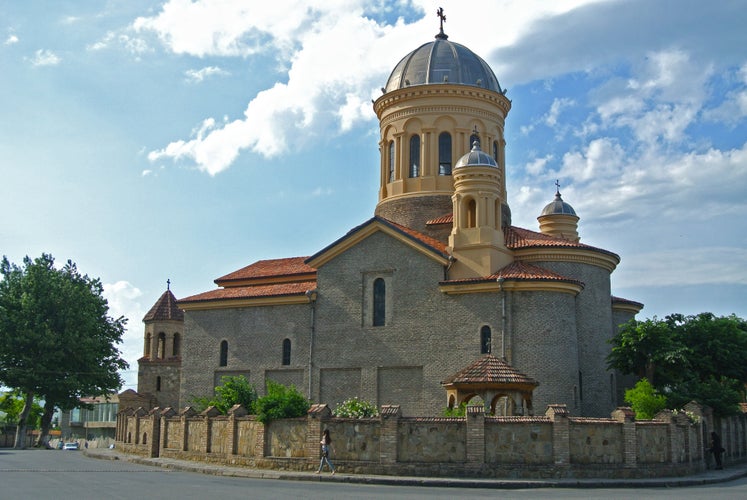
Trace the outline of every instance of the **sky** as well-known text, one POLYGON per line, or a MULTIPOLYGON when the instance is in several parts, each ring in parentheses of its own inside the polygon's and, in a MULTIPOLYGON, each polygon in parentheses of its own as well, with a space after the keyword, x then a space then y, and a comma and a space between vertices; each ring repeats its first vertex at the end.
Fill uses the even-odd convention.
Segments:
POLYGON ((538 231, 537 215, 553 198, 557 179, 563 198, 578 212, 581 242, 616 252, 622 260, 612 277, 613 295, 645 303, 638 319, 705 312, 747 318, 747 29, 747 3, 742 1, 640 0, 409 0, 274 0, 66 0, 0 0, 0 252, 15 263, 50 252, 61 265, 70 258, 84 274, 102 279, 112 318, 123 315, 130 320, 120 349, 130 365, 123 387, 136 389, 137 360, 142 354, 143 316, 170 284, 177 299, 213 289, 214 279, 261 259, 312 255, 374 215, 379 179, 378 124, 371 105, 398 61, 438 33, 437 8, 444 7, 448 40, 467 46, 490 64, 513 105, 506 122, 507 193, 514 225, 538 231))

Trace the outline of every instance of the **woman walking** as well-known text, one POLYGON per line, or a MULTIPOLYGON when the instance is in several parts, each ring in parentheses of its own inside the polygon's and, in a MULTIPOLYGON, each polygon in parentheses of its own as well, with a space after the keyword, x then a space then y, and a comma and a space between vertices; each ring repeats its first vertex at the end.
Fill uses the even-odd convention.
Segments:
POLYGON ((321 458, 319 468, 316 472, 318 475, 321 471, 325 462, 331 470, 331 474, 334 475, 335 471, 333 464, 330 462, 329 457, 331 450, 332 444, 332 440, 328 429, 325 429, 322 438, 320 442, 321 448, 321 458))

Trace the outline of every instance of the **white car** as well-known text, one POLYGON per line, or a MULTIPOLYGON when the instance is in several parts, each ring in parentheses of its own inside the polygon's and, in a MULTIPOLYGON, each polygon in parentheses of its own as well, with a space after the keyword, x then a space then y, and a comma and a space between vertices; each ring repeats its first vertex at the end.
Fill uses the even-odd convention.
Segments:
POLYGON ((79 450, 80 446, 78 442, 69 442, 64 444, 63 449, 64 450, 79 450))

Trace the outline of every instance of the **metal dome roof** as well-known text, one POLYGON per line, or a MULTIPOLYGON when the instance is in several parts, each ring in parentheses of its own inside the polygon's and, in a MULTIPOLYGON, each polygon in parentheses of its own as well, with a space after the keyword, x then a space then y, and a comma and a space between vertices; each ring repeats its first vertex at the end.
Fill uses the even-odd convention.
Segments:
POLYGON ((559 190, 556 192, 554 201, 545 206, 542 211, 541 216, 550 215, 570 215, 577 216, 572 206, 562 200, 559 190))
POLYGON ((497 164, 493 157, 481 150, 478 140, 473 143, 471 151, 461 157, 457 162, 454 169, 473 166, 488 166, 497 168, 497 164))
POLYGON ((390 76, 384 89, 387 92, 416 85, 449 83, 475 86, 485 88, 496 92, 503 93, 495 74, 486 62, 465 46, 447 40, 447 36, 442 32, 436 35, 436 40, 422 45, 403 58, 395 67, 390 76))

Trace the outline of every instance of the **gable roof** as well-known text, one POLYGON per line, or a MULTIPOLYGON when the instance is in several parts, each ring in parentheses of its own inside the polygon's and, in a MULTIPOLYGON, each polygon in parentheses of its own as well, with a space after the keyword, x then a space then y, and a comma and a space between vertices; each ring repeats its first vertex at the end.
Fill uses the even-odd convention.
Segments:
POLYGON ((374 217, 349 231, 345 235, 310 257, 305 261, 308 265, 317 268, 376 232, 383 232, 411 247, 444 264, 448 262, 447 244, 410 228, 401 225, 379 216, 374 217))
POLYGON ((305 261, 308 257, 292 257, 288 258, 261 260, 228 274, 214 280, 215 283, 225 287, 256 283, 286 281, 293 281, 315 279, 316 273, 316 269, 306 264, 305 261))
POLYGON ((177 300, 170 290, 166 290, 146 314, 143 318, 142 322, 171 320, 176 321, 184 321, 184 316, 183 312, 177 305, 177 300))

